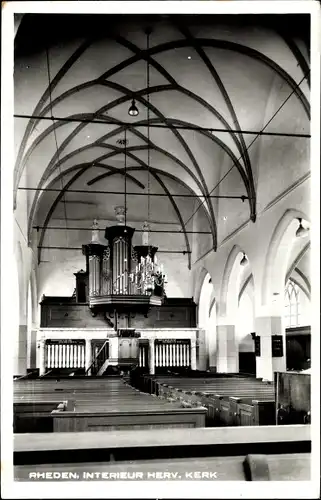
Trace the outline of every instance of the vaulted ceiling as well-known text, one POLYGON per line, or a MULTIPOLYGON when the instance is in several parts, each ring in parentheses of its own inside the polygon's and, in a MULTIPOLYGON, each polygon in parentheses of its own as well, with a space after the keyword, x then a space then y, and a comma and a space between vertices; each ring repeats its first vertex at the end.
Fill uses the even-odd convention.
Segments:
MULTIPOLYGON (((217 218, 219 199, 208 195, 237 197, 245 216, 255 222, 260 137, 242 131, 261 131, 266 124, 266 111, 272 88, 279 86, 283 91, 273 105, 275 112, 290 93, 298 115, 309 118, 309 57, 305 23, 301 20, 285 24, 283 16, 173 16, 41 15, 24 15, 15 39, 15 197, 21 188, 32 188, 27 192, 28 200, 29 241, 35 225, 41 226, 40 245, 44 240, 47 227, 53 219, 88 220, 96 217, 105 220, 113 220, 113 207, 124 203, 124 186, 126 180, 128 216, 130 220, 140 222, 149 215, 150 221, 180 230, 183 248, 189 252, 195 212, 202 213, 204 227, 210 235, 213 248, 217 247, 217 218), (128 116, 128 109, 134 97, 140 115, 134 117, 128 116), (149 197, 140 195, 148 192, 158 196, 149 197), (152 28, 148 39, 145 28, 152 28), (150 77, 147 82, 147 65, 150 77)), ((296 123, 287 120, 281 132, 297 132, 296 123)), ((275 132, 273 121, 265 130, 275 132)))

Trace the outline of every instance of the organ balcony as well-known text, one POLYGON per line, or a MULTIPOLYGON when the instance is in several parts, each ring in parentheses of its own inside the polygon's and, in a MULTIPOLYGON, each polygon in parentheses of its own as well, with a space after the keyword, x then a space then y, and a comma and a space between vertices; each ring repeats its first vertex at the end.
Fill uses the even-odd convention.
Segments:
POLYGON ((83 253, 86 257, 86 275, 88 282, 88 303, 93 314, 100 311, 110 312, 114 314, 142 312, 147 313, 150 307, 162 305, 165 294, 164 286, 166 278, 162 268, 158 266, 156 257, 157 247, 149 245, 132 246, 132 240, 135 229, 121 223, 115 226, 107 227, 105 231, 105 239, 109 244, 102 243, 99 238, 99 232, 98 223, 94 221, 92 236, 92 241, 88 244, 83 246, 83 253))

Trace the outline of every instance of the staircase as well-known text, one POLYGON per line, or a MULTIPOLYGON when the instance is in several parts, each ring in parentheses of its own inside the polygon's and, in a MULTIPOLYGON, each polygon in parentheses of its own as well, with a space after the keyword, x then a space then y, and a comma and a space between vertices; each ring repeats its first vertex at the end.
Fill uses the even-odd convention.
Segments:
POLYGON ((108 340, 106 340, 98 350, 93 357, 92 362, 90 366, 86 371, 86 376, 90 371, 92 375, 98 376, 102 376, 104 372, 105 372, 107 368, 109 363, 108 346, 108 340))
POLYGON ((109 358, 107 358, 99 369, 96 375, 97 376, 102 376, 106 370, 109 364, 109 358))

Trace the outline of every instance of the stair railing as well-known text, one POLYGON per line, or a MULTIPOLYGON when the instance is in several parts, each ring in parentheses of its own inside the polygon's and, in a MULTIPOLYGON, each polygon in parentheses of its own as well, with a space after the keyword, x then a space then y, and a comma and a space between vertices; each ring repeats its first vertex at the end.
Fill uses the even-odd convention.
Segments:
POLYGON ((99 355, 102 351, 108 342, 108 339, 107 339, 99 350, 92 362, 90 366, 86 369, 85 374, 86 376, 91 369, 97 360, 97 359, 99 355))

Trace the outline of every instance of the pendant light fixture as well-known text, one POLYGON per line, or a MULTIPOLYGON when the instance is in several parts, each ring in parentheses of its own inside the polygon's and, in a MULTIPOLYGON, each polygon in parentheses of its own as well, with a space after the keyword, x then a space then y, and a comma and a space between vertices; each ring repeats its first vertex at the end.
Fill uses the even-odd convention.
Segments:
POLYGON ((130 107, 129 106, 128 113, 129 115, 134 117, 139 115, 139 111, 136 105, 135 100, 134 98, 132 101, 132 103, 130 107))

